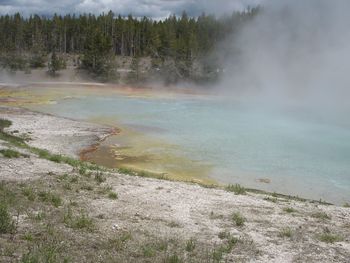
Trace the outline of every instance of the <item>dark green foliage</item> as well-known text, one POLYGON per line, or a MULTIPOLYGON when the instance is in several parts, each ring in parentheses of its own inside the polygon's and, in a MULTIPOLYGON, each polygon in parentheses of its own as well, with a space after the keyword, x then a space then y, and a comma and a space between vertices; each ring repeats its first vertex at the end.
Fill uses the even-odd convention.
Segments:
POLYGON ((15 146, 23 147, 26 145, 24 139, 21 138, 17 136, 12 135, 8 133, 4 132, 4 128, 11 126, 11 121, 0 119, 0 140, 6 141, 14 145, 15 146))
POLYGON ((118 194, 114 192, 110 192, 108 195, 108 198, 114 200, 118 199, 118 194))
POLYGON ((328 233, 324 233, 318 236, 318 237, 320 241, 327 243, 332 243, 339 242, 343 240, 343 236, 342 238, 340 235, 328 233))
POLYGON ((0 131, 1 131, 5 128, 10 127, 12 124, 12 122, 8 120, 4 119, 0 119, 0 131))
POLYGON ((30 68, 40 68, 45 67, 45 56, 39 52, 34 52, 30 58, 29 60, 29 64, 30 68))
POLYGON ((235 212, 237 213, 233 213, 232 218, 233 221, 235 222, 236 226, 243 226, 246 220, 239 212, 235 212))
POLYGON ((246 194, 246 192, 245 188, 238 184, 234 184, 236 185, 228 185, 226 188, 226 190, 230 192, 234 192, 237 195, 242 195, 246 194))
POLYGON ((314 218, 324 220, 329 220, 332 218, 326 213, 321 211, 319 212, 313 213, 311 216, 314 218))
MULTIPOLYGON (((116 16, 111 12, 99 15, 85 14, 74 16, 68 14, 64 16, 57 15, 44 17, 33 15, 29 17, 23 17, 19 14, 0 16, 0 61, 3 66, 13 70, 25 70, 44 66, 47 59, 47 54, 53 53, 49 62, 49 71, 53 73, 60 69, 60 65, 53 54, 78 54, 82 55, 75 63, 101 79, 117 79, 114 56, 151 57, 161 61, 158 68, 169 73, 176 73, 170 75, 167 81, 171 82, 176 78, 193 78, 192 65, 195 60, 207 57, 211 54, 216 44, 223 40, 250 19, 254 17, 259 9, 249 9, 248 12, 237 12, 229 16, 218 18, 204 14, 196 18, 190 17, 184 12, 181 17, 170 16, 166 19, 157 21, 145 17, 140 19, 131 16, 126 17, 116 16), (171 71, 172 66, 166 63, 170 57, 177 70, 171 71)), ((218 67, 216 62, 209 64, 202 60, 207 76, 215 76, 218 67)), ((211 61, 220 61, 216 55, 211 61)))
POLYGON ((21 157, 21 154, 19 152, 9 149, 2 149, 4 150, 0 150, 0 155, 1 153, 4 157, 9 158, 17 158, 21 157))
POLYGON ((91 73, 103 80, 116 79, 114 55, 112 51, 112 41, 110 36, 104 35, 98 28, 90 30, 90 37, 88 37, 84 47, 82 63, 82 68, 87 69, 91 73))
POLYGON ((191 252, 194 251, 195 247, 196 249, 196 241, 193 239, 191 239, 187 241, 186 244, 186 250, 187 252, 191 252))
POLYGON ((48 68, 49 72, 51 75, 55 75, 57 71, 62 70, 60 69, 65 69, 66 67, 65 61, 61 58, 56 55, 56 52, 53 52, 51 56, 51 58, 48 64, 48 68))
POLYGON ((172 255, 167 257, 165 260, 166 263, 181 263, 184 261, 178 256, 176 255, 178 254, 174 254, 172 255))
POLYGON ((298 211, 291 207, 287 207, 282 210, 285 211, 287 213, 294 213, 298 211))
POLYGON ((95 181, 99 184, 100 184, 106 181, 106 179, 103 175, 102 173, 97 173, 95 176, 95 181))
POLYGON ((10 214, 9 214, 7 205, 1 200, 0 205, 0 234, 12 233, 15 229, 15 224, 10 214))
POLYGON ((62 200, 61 197, 56 194, 49 192, 42 191, 38 193, 39 198, 42 202, 51 203, 53 206, 58 207, 62 204, 62 200))

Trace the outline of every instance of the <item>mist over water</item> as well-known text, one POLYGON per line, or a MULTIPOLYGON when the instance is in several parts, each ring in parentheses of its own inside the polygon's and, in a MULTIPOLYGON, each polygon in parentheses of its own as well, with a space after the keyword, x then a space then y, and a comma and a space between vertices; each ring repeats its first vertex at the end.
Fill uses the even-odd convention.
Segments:
POLYGON ((325 112, 333 111, 338 112, 349 111, 350 79, 349 73, 350 63, 350 32, 348 28, 350 21, 349 11, 350 7, 350 2, 343 0, 338 1, 316 0, 305 1, 299 0, 292 1, 286 0, 266 0, 262 2, 259 13, 238 32, 223 44, 231 47, 231 55, 224 61, 226 73, 218 89, 224 93, 230 93, 234 97, 240 96, 253 101, 257 101, 276 106, 291 105, 316 109, 325 112))

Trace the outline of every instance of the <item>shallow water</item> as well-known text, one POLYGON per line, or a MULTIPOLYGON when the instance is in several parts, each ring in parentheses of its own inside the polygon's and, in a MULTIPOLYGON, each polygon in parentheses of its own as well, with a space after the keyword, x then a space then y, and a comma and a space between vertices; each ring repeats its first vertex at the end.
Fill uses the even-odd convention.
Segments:
POLYGON ((339 116, 325 117, 319 114, 302 110, 298 111, 291 108, 276 108, 258 104, 254 106, 215 97, 185 96, 169 98, 134 97, 116 94, 108 95, 102 93, 63 100, 56 104, 44 105, 35 108, 42 111, 72 118, 90 120, 116 125, 122 128, 122 134, 108 139, 91 158, 100 163, 112 166, 127 165, 162 173, 181 174, 181 178, 192 177, 208 176, 222 183, 239 183, 245 186, 311 198, 325 200, 341 204, 350 201, 350 120, 339 116), (271 183, 262 183, 260 179, 264 179, 271 183))

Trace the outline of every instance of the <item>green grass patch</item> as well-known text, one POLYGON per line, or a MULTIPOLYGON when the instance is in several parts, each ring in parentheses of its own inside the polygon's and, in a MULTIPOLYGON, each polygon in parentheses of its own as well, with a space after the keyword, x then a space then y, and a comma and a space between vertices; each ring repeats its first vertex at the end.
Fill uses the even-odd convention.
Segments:
POLYGON ((331 219, 331 215, 330 217, 327 213, 323 212, 315 212, 317 213, 313 213, 311 216, 314 218, 324 220, 329 220, 331 219))
POLYGON ((154 247, 152 246, 154 245, 147 244, 149 245, 144 245, 142 248, 142 252, 144 257, 148 258, 155 257, 156 255, 156 251, 154 247))
POLYGON ((267 201, 274 203, 277 203, 278 201, 279 200, 275 197, 265 197, 264 200, 267 201))
POLYGON ((1 151, 0 149, 0 153, 6 158, 18 158, 22 156, 22 154, 17 151, 9 149, 2 149, 1 151))
POLYGON ((122 232, 113 238, 109 239, 108 242, 108 247, 115 250, 120 251, 124 249, 127 242, 132 239, 132 236, 130 232, 122 232))
POLYGON ((343 236, 342 238, 340 235, 328 233, 324 233, 320 235, 319 234, 318 239, 321 241, 327 243, 332 243, 339 242, 343 240, 343 236))
POLYGON ((284 209, 283 207, 283 211, 287 213, 294 213, 298 211, 293 208, 289 207, 285 207, 284 209))
POLYGON ((57 207, 61 206, 63 202, 60 196, 51 192, 41 191, 38 194, 39 199, 43 202, 52 204, 53 206, 57 208, 57 207))
POLYGON ((22 194, 30 201, 35 201, 36 195, 36 194, 33 188, 27 187, 22 189, 22 194))
POLYGON ((293 234, 293 232, 291 228, 287 227, 285 228, 283 228, 280 232, 278 236, 281 237, 282 237, 285 238, 283 237, 291 238, 293 234))
POLYGON ((2 234, 13 233, 15 230, 15 223, 12 219, 12 217, 9 212, 8 210, 8 206, 5 203, 1 202, 0 205, 0 234, 2 234))
POLYGON ((159 174, 146 171, 141 171, 128 168, 124 167, 120 167, 119 169, 118 167, 118 172, 124 174, 126 174, 132 176, 137 176, 147 178, 155 178, 161 180, 171 180, 164 174, 159 174))
POLYGON ((25 147, 26 145, 25 141, 22 138, 8 134, 0 130, 0 140, 6 141, 11 144, 18 147, 25 147))
POLYGON ((226 231, 223 231, 219 233, 218 236, 221 240, 226 239, 230 237, 230 233, 226 231))
POLYGON ((73 229, 80 230, 84 230, 90 232, 94 231, 95 227, 95 225, 93 219, 91 218, 86 214, 82 212, 80 212, 80 214, 76 216, 73 215, 73 212, 70 206, 69 206, 66 211, 64 215, 64 219, 63 221, 66 225, 67 226, 73 229))
POLYGON ((240 185, 239 184, 231 185, 232 184, 228 185, 225 189, 227 190, 225 191, 233 192, 237 195, 242 195, 246 194, 246 189, 240 185))
POLYGON ((174 255, 167 256, 165 260, 165 263, 180 263, 185 262, 176 254, 172 254, 174 255))
POLYGON ((246 220, 239 212, 235 212, 234 214, 233 212, 232 219, 235 222, 236 226, 243 226, 246 220))
POLYGON ((10 127, 12 124, 13 123, 9 120, 4 119, 0 119, 0 128, 1 132, 4 128, 10 127))
POLYGON ((192 238, 186 241, 185 251, 186 250, 188 252, 193 252, 196 247, 196 240, 192 238))
POLYGON ((114 192, 110 192, 108 195, 108 198, 113 200, 117 200, 118 198, 118 194, 114 192))
POLYGON ((24 240, 31 242, 35 239, 34 238, 32 234, 30 233, 25 233, 23 237, 23 241, 24 240))
POLYGON ((91 185, 85 184, 83 184, 80 189, 86 191, 93 191, 94 189, 91 185))
POLYGON ((98 173, 94 176, 96 177, 94 178, 97 183, 100 184, 106 181, 106 179, 103 175, 102 173, 98 173))

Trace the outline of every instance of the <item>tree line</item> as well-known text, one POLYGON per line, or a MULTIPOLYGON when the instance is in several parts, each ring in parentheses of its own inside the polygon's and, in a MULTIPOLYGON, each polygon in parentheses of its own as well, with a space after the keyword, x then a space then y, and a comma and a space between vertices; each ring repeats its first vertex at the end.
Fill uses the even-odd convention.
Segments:
POLYGON ((97 74, 103 73, 105 65, 104 60, 113 56, 150 57, 157 59, 171 58, 177 61, 184 61, 191 64, 195 59, 204 57, 212 51, 216 45, 257 13, 258 9, 250 9, 245 12, 236 12, 229 16, 218 18, 214 16, 203 14, 198 17, 189 17, 185 12, 180 16, 173 15, 163 20, 156 21, 146 17, 136 18, 130 15, 126 17, 116 16, 112 11, 97 16, 92 14, 70 15, 61 16, 56 14, 51 17, 35 15, 24 17, 19 14, 0 16, 0 52, 2 60, 14 60, 7 55, 12 54, 20 55, 30 54, 30 67, 40 66, 43 62, 42 57, 53 52, 59 54, 82 54, 82 61, 85 67, 93 71, 97 74))

